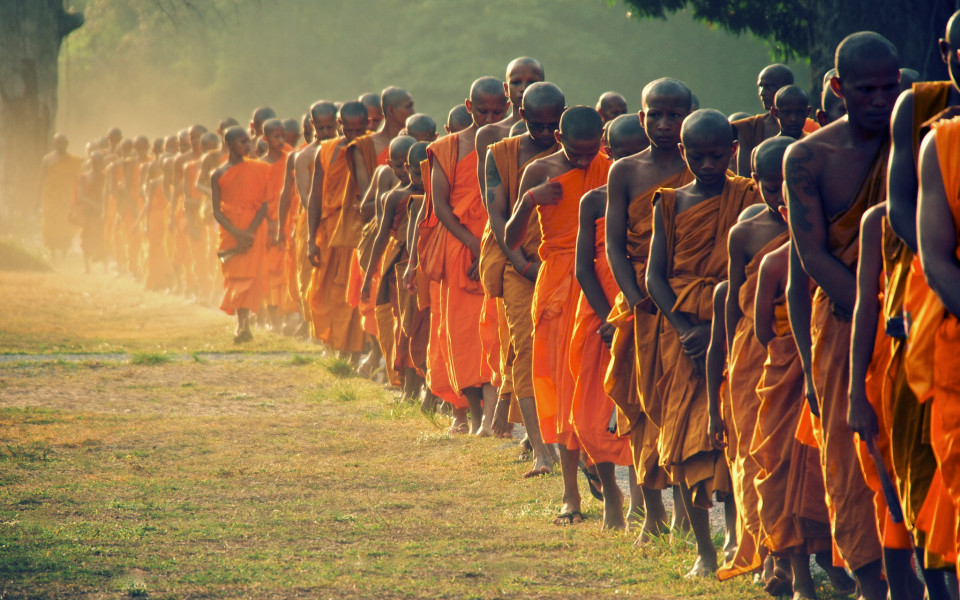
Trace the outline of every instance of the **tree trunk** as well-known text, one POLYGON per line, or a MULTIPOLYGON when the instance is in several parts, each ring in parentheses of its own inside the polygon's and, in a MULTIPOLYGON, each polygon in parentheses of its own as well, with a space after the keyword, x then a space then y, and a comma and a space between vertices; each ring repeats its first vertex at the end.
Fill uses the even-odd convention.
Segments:
POLYGON ((22 217, 33 214, 40 161, 50 145, 57 110, 58 56, 63 38, 83 24, 83 14, 66 12, 63 0, 0 0, 0 133, 0 223, 9 231, 23 231, 22 217))

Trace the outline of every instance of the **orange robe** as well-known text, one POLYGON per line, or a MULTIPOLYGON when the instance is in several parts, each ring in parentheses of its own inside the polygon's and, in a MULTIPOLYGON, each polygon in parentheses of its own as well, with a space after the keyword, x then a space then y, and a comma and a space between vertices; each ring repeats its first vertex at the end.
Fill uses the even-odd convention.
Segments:
POLYGON ((390 237, 380 265, 380 281, 374 300, 377 308, 378 332, 385 358, 388 372, 395 376, 397 381, 402 381, 401 377, 404 369, 415 367, 409 352, 409 339, 402 327, 398 281, 402 281, 403 271, 397 269, 401 264, 405 270, 408 259, 406 240, 410 197, 409 196, 395 206, 394 218, 390 226, 390 237))
POLYGON ((797 441, 794 436, 806 403, 804 396, 804 374, 788 318, 785 297, 781 295, 774 307, 776 337, 769 342, 762 374, 756 388, 760 401, 750 454, 761 468, 754 481, 759 498, 758 507, 761 529, 760 541, 772 552, 781 555, 796 551, 812 554, 831 549, 832 543, 818 449, 797 441))
POLYGON ((298 223, 303 212, 300 195, 297 186, 293 185, 290 194, 289 204, 283 228, 285 238, 283 248, 283 266, 285 286, 281 296, 280 308, 281 314, 299 314, 304 317, 301 307, 298 276, 300 269, 300 264, 298 258, 299 243, 298 232, 298 223))
MULTIPOLYGON (((813 379, 819 402, 823 435, 820 449, 833 535, 841 557, 853 571, 882 557, 875 517, 863 508, 873 505, 874 494, 866 484, 857 457, 854 435, 847 422, 850 342, 851 328, 850 317, 838 315, 832 303, 820 287, 815 293, 811 313, 812 361, 813 379)), ((858 238, 860 220, 866 209, 885 200, 886 167, 888 148, 885 144, 879 150, 854 200, 847 209, 829 219, 828 226, 829 251, 851 271, 855 270, 859 252, 858 238)))
MULTIPOLYGON (((676 197, 674 189, 660 189, 652 202, 660 202, 666 245, 668 282, 678 298, 672 310, 682 312, 695 324, 710 324, 713 315, 712 299, 715 285, 725 278, 727 270, 727 234, 744 208, 762 200, 752 180, 729 175, 723 192, 681 212, 676 213, 676 197)), ((694 503, 709 507, 716 476, 725 479, 727 467, 708 439, 706 382, 702 363, 696 364, 684 353, 677 330, 661 318, 659 346, 662 374, 657 384, 658 395, 651 402, 644 398, 644 405, 649 417, 660 430, 658 445, 660 462, 674 481, 682 481, 694 492, 694 503)))
MULTIPOLYGON (((284 267, 284 253, 282 248, 268 239, 265 261, 267 292, 266 303, 270 306, 280 307, 287 288, 284 267)), ((286 162, 288 151, 284 150, 281 157, 273 163, 269 164, 268 180, 269 207, 267 217, 268 233, 272 234, 271 228, 278 226, 279 218, 279 201, 286 175, 286 162)))
POLYGON ((191 277, 197 292, 206 295, 212 290, 212 272, 215 264, 211 263, 206 249, 209 243, 208 238, 208 229, 204 223, 204 198, 196 187, 197 172, 201 159, 197 159, 187 163, 184 170, 184 201, 185 221, 190 248, 190 257, 192 262, 189 266, 191 277))
MULTIPOLYGON (((604 321, 594 312, 582 291, 578 303, 569 356, 570 369, 575 378, 574 396, 572 403, 572 418, 577 437, 593 463, 608 462, 625 466, 632 464, 632 456, 628 439, 608 430, 616 406, 604 391, 603 378, 610 360, 610 351, 598 332, 604 321)), ((605 246, 605 218, 601 217, 595 224, 595 250, 594 269, 608 302, 613 302, 619 290, 606 257, 605 246)))
POLYGON ((611 347, 611 360, 604 379, 605 390, 618 407, 618 434, 625 436, 629 435, 634 464, 639 482, 648 489, 664 489, 668 484, 666 472, 659 466, 658 438, 660 430, 648 417, 644 407, 645 401, 656 405, 656 384, 661 374, 658 347, 660 316, 656 306, 647 294, 645 279, 653 221, 651 199, 659 188, 679 188, 693 180, 693 175, 685 167, 681 172, 662 181, 631 199, 628 208, 626 250, 635 272, 637 284, 643 296, 642 301, 631 310, 622 293, 618 294, 607 319, 616 329, 611 347))
MULTIPOLYGON (((443 237, 443 274, 440 284, 441 311, 445 329, 448 378, 454 390, 462 390, 490 383, 493 376, 482 350, 498 335, 495 322, 481 320, 485 303, 493 304, 486 314, 496 314, 495 302, 485 297, 480 283, 469 278, 467 271, 474 259, 469 249, 441 224, 436 233, 443 237)), ((449 203, 454 215, 476 237, 480 238, 487 218, 481 199, 476 174, 477 156, 475 151, 458 159, 458 134, 445 137, 427 147, 431 170, 439 167, 450 184, 449 203)), ((466 407, 464 398, 461 404, 455 403, 459 408, 466 407)))
POLYGON ((146 216, 147 248, 145 286, 147 290, 158 291, 165 289, 171 284, 172 270, 166 252, 166 239, 168 228, 167 216, 169 203, 163 192, 162 183, 154 186, 149 202, 149 211, 146 216))
MULTIPOLYGON (((127 234, 128 246, 127 255, 129 272, 138 280, 143 278, 144 240, 142 224, 136 225, 132 222, 128 228, 127 234)), ((135 158, 133 165, 130 180, 130 192, 132 199, 134 215, 134 222, 142 212, 144 204, 141 194, 141 168, 149 165, 148 161, 141 162, 135 158)))
POLYGON ((348 233, 337 224, 344 207, 344 197, 351 198, 351 204, 346 208, 351 211, 355 190, 349 187, 351 179, 347 158, 346 148, 339 148, 340 138, 332 138, 321 143, 318 156, 324 172, 320 218, 316 231, 312 233, 319 250, 320 266, 313 270, 308 292, 313 335, 337 351, 354 353, 362 350, 364 332, 361 325, 359 311, 348 303, 346 292, 349 280, 349 273, 354 247, 349 246, 344 236, 348 233), (337 231, 341 232, 339 240, 333 239, 337 231), (341 245, 335 245, 334 241, 339 241, 341 245))
MULTIPOLYGON (((267 226, 263 221, 256 231, 253 245, 244 253, 234 256, 222 264, 225 292, 220 308, 231 315, 241 308, 256 312, 263 306, 266 290, 264 265, 266 249, 267 226)), ((229 168, 218 180, 223 215, 236 227, 246 229, 251 225, 257 212, 269 199, 268 179, 270 166, 258 160, 244 160, 229 168)), ((219 248, 221 252, 236 247, 236 239, 221 226, 219 248)))
POLYGON ((739 291, 738 302, 743 316, 736 325, 732 347, 729 351, 727 385, 728 393, 722 397, 731 402, 724 413, 731 418, 725 423, 728 443, 726 453, 738 516, 738 550, 732 561, 718 571, 718 577, 722 580, 753 571, 761 565, 758 541, 761 535, 758 492, 754 482, 761 468, 751 453, 760 404, 757 387, 762 375, 767 351, 756 338, 753 318, 760 263, 764 256, 788 240, 789 235, 786 231, 769 242, 754 255, 745 267, 746 278, 739 291))
POLYGON ((68 252, 78 231, 78 226, 68 220, 76 180, 81 171, 82 159, 72 154, 67 153, 58 158, 57 162, 46 169, 41 186, 42 233, 45 245, 48 249, 68 252))
POLYGON ((538 251, 542 264, 535 286, 532 309, 533 321, 533 378, 538 415, 545 441, 552 438, 551 432, 556 433, 556 441, 570 450, 577 450, 580 446, 572 420, 572 407, 575 384, 569 356, 580 290, 574 275, 576 242, 580 200, 585 193, 606 183, 610 162, 599 153, 586 169, 571 169, 552 179, 562 186, 562 197, 557 204, 537 206, 542 238, 538 251))

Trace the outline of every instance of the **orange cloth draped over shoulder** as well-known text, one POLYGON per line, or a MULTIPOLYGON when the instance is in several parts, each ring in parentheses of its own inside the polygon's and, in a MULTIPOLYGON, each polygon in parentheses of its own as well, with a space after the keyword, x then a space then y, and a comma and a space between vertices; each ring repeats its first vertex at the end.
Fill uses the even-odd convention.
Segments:
POLYGON ((301 213, 305 212, 302 208, 302 201, 297 187, 294 183, 291 190, 286 219, 283 224, 283 230, 285 238, 283 249, 283 266, 286 285, 284 292, 281 298, 280 311, 284 314, 291 314, 298 313, 303 316, 300 302, 299 281, 299 274, 300 266, 298 258, 299 250, 299 241, 298 230, 301 213))
MULTIPOLYGON (((819 403, 823 436, 820 451, 832 531, 841 558, 854 570, 881 558, 881 547, 874 516, 863 508, 872 504, 875 495, 865 482, 857 456, 854 435, 847 422, 850 342, 851 330, 850 315, 839 315, 831 299, 819 287, 814 294, 811 315, 812 358, 813 379, 819 403)), ((850 207, 828 219, 828 251, 851 271, 855 272, 859 251, 858 237, 861 217, 868 208, 885 200, 886 168, 889 146, 885 143, 879 149, 850 207)))
MULTIPOLYGON (((225 292, 220 308, 231 315, 241 308, 257 311, 263 306, 266 289, 264 264, 266 251, 267 227, 265 221, 257 228, 253 244, 246 252, 234 256, 222 264, 225 292)), ((244 160, 229 168, 218 180, 223 215, 235 226, 242 229, 250 227, 257 212, 263 204, 269 201, 269 165, 258 160, 244 160)), ((219 252, 233 249, 236 245, 236 239, 221 226, 219 252)))
MULTIPOLYGON (((508 339, 501 339, 501 344, 506 346, 508 359, 501 367, 505 372, 504 379, 509 378, 515 398, 519 399, 534 398, 533 369, 533 338, 532 303, 535 283, 515 270, 500 249, 488 224, 484 232, 483 247, 494 246, 502 261, 490 247, 488 257, 481 256, 481 278, 489 295, 502 297, 504 318, 507 327, 508 339)), ((519 158, 521 136, 517 136, 496 142, 489 147, 488 151, 494 160, 507 196, 511 212, 517 200, 521 178, 527 166, 533 161, 558 151, 560 144, 554 144, 520 165, 519 158)), ((538 216, 531 215, 526 236, 520 249, 528 259, 536 258, 541 236, 538 216)))
POLYGON ((723 401, 731 402, 724 413, 731 416, 725 424, 728 444, 726 452, 738 517, 738 549, 732 560, 717 572, 721 580, 753 571, 760 566, 759 543, 761 532, 758 495, 755 481, 761 468, 751 453, 761 399, 756 391, 762 375, 767 351, 756 338, 753 318, 760 264, 764 256, 780 246, 790 238, 786 231, 762 246, 745 267, 745 280, 739 290, 738 302, 743 316, 736 325, 734 337, 728 358, 727 394, 723 395, 723 401))
MULTIPOLYGON (((443 236, 443 255, 433 258, 443 260, 443 274, 440 284, 441 315, 445 330, 448 378, 454 390, 460 391, 490 383, 493 376, 483 352, 483 347, 494 347, 498 334, 495 320, 481 321, 485 302, 493 305, 487 311, 488 315, 496 315, 495 301, 485 297, 481 284, 471 279, 467 272, 474 259, 469 249, 441 224, 434 234, 443 236)), ((427 149, 430 171, 439 167, 450 185, 449 203, 454 215, 475 237, 480 238, 488 216, 482 204, 476 172, 477 158, 475 150, 459 160, 459 134, 448 136, 430 144, 427 149)), ((460 408, 466 407, 465 398, 460 395, 454 405, 460 408)))
POLYGON ((585 169, 571 169, 551 180, 562 185, 562 196, 557 204, 537 206, 542 236, 538 252, 542 262, 535 287, 532 304, 533 330, 533 378, 538 415, 544 440, 550 440, 555 431, 556 441, 572 451, 580 447, 572 419, 572 406, 575 384, 574 374, 570 371, 569 354, 580 290, 574 275, 576 242, 580 200, 585 193, 606 183, 610 162, 599 153, 585 169))
MULTIPOLYGON (((712 299, 714 286, 725 278, 727 270, 727 234, 744 208, 762 201, 752 180, 728 175, 722 194, 677 213, 675 189, 662 189, 654 196, 653 203, 659 202, 665 233, 668 282, 678 298, 672 310, 682 312, 695 324, 709 324, 712 319, 712 299)), ((707 437, 707 393, 703 365, 694 363, 683 351, 679 336, 673 326, 661 319, 659 346, 663 374, 657 382, 657 396, 651 401, 644 397, 644 406, 649 417, 660 430, 658 447, 661 464, 674 481, 683 481, 693 492, 697 506, 709 506, 715 483, 726 479, 727 468, 719 452, 713 449, 707 437)))
POLYGON ((78 227, 69 221, 70 207, 77 178, 81 171, 82 159, 78 156, 67 153, 57 159, 56 163, 47 167, 41 185, 42 232, 45 245, 48 249, 64 252, 69 250, 78 231, 78 227))
MULTIPOLYGON (((265 262, 268 291, 266 301, 268 305, 280 307, 286 289, 285 272, 283 267, 284 255, 282 248, 268 240, 265 262)), ((268 180, 269 207, 267 217, 268 229, 279 226, 279 201, 286 175, 286 158, 289 151, 284 151, 280 159, 269 165, 268 180)))
POLYGON ((324 171, 320 219, 316 231, 312 232, 320 252, 320 266, 313 270, 309 292, 313 335, 328 344, 335 350, 346 352, 361 352, 363 343, 363 333, 358 310, 348 304, 346 295, 351 257, 353 249, 347 246, 336 246, 332 244, 339 217, 344 207, 344 198, 350 191, 346 148, 340 148, 340 137, 322 141, 318 155, 319 164, 324 171))
POLYGON ((664 489, 668 482, 667 474, 659 465, 658 439, 660 430, 647 416, 644 406, 644 399, 656 405, 656 383, 662 373, 658 347, 660 316, 656 306, 647 294, 645 276, 653 225, 652 198, 659 188, 680 188, 695 179, 686 167, 682 171, 662 181, 632 198, 628 206, 626 252, 633 266, 638 287, 643 297, 635 308, 630 307, 622 293, 618 294, 607 319, 616 329, 611 346, 611 358, 604 380, 605 391, 618 406, 618 433, 623 436, 629 435, 635 469, 640 483, 651 489, 664 489))
POLYGON ((795 551, 812 554, 832 549, 832 542, 818 449, 795 440, 794 435, 805 406, 803 370, 789 321, 785 297, 781 295, 775 302, 774 311, 776 337, 769 342, 762 374, 756 389, 760 402, 751 454, 761 469, 754 480, 759 498, 758 508, 761 526, 760 542, 772 552, 782 555, 795 551))
MULTIPOLYGON (((574 396, 572 403, 572 420, 577 436, 590 459, 595 463, 608 462, 624 466, 632 465, 632 456, 628 439, 617 435, 608 429, 616 406, 604 391, 603 378, 610 360, 610 350, 597 332, 604 322, 594 311, 582 291, 578 303, 569 356, 570 369, 575 378, 574 396)), ((613 302, 619 290, 606 257, 605 246, 605 218, 601 217, 595 222, 595 248, 594 269, 608 302, 613 302)))

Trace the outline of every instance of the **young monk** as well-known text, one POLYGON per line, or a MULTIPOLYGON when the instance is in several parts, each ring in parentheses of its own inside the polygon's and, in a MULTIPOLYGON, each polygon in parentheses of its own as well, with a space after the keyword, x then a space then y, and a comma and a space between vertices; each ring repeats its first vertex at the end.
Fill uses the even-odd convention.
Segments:
POLYGON ((190 248, 190 257, 192 262, 190 267, 191 277, 195 284, 196 300, 205 303, 213 291, 213 272, 217 265, 211 261, 208 250, 209 244, 209 231, 205 219, 210 210, 204 202, 204 197, 197 186, 198 172, 205 154, 215 150, 219 145, 219 138, 214 132, 202 133, 195 158, 185 164, 183 178, 183 199, 184 217, 190 248))
POLYGON ((311 116, 309 112, 306 112, 301 119, 301 128, 304 141, 303 144, 308 145, 312 143, 315 136, 315 132, 311 116))
POLYGON ((759 74, 757 83, 758 93, 765 113, 732 122, 736 129, 739 146, 735 171, 742 176, 748 176, 750 172, 750 158, 752 150, 761 142, 780 133, 778 122, 772 112, 774 105, 776 93, 783 87, 794 84, 794 75, 787 65, 779 64, 773 64, 764 68, 759 74))
MULTIPOLYGON (((565 107, 564 93, 553 83, 537 82, 526 88, 518 110, 521 119, 531 122, 523 134, 496 142, 489 147, 486 159, 486 190, 485 203, 489 217, 489 234, 500 249, 503 259, 498 272, 496 263, 481 260, 483 283, 489 295, 501 296, 504 309, 503 322, 507 327, 507 339, 501 341, 507 352, 504 377, 512 386, 511 398, 498 400, 494 421, 494 431, 499 434, 508 430, 507 417, 513 397, 525 427, 534 465, 525 475, 530 477, 549 473, 553 463, 552 454, 544 443, 555 443, 553 423, 545 422, 543 428, 538 416, 533 379, 532 302, 539 265, 537 250, 540 243, 539 223, 530 223, 528 233, 519 251, 510 250, 504 243, 505 226, 518 199, 520 180, 527 166, 533 161, 555 153, 559 146, 554 136, 565 107), (498 275, 500 290, 496 289, 498 275)), ((483 243, 490 244, 486 231, 483 243)))
POLYGON ((780 135, 796 140, 804 136, 804 126, 811 111, 807 94, 801 87, 794 85, 788 85, 780 89, 775 96, 774 106, 771 112, 777 122, 780 129, 780 135))
POLYGON ((130 272, 137 281, 142 281, 143 275, 143 263, 144 241, 140 224, 138 220, 145 203, 142 192, 142 182, 146 174, 143 172, 144 166, 148 167, 150 160, 150 142, 146 136, 140 135, 134 141, 134 151, 125 162, 124 171, 124 185, 130 195, 134 216, 133 221, 127 224, 126 234, 128 242, 128 268, 130 272))
POLYGON ((78 156, 68 153, 67 149, 69 142, 65 134, 57 133, 53 139, 53 150, 41 160, 40 183, 37 196, 37 208, 42 213, 42 227, 44 243, 55 260, 64 257, 72 244, 77 232, 77 225, 69 221, 70 207, 77 178, 80 174, 82 159, 78 156))
POLYGON ((269 165, 268 180, 267 245, 264 265, 267 290, 265 301, 267 307, 270 326, 274 332, 280 333, 282 323, 279 308, 286 290, 285 272, 283 266, 283 251, 277 240, 279 229, 279 207, 280 197, 286 177, 286 156, 292 149, 287 142, 285 125, 279 119, 273 118, 263 122, 263 139, 267 145, 267 152, 262 156, 262 161, 269 165))
MULTIPOLYGON (((496 322, 481 321, 486 299, 480 285, 477 262, 480 255, 480 237, 487 220, 481 198, 477 176, 475 138, 477 129, 500 119, 507 111, 507 98, 503 92, 503 82, 493 77, 483 77, 472 83, 469 98, 464 102, 473 117, 473 125, 454 135, 442 138, 427 147, 430 166, 430 187, 433 209, 443 229, 443 274, 440 280, 441 314, 446 328, 448 371, 450 381, 466 400, 465 404, 454 404, 454 428, 466 427, 466 411, 471 409, 470 434, 492 435, 491 423, 496 401, 496 391, 491 384, 493 374, 483 356, 484 340, 495 340, 497 335, 496 322)), ((489 307, 486 314, 495 314, 495 307, 489 307)))
POLYGON ((575 382, 569 367, 570 340, 573 332, 579 289, 574 279, 574 270, 578 204, 585 193, 606 183, 609 161, 599 154, 603 127, 599 114, 591 107, 579 106, 565 110, 554 138, 561 144, 561 150, 531 163, 524 172, 511 218, 506 225, 504 242, 507 248, 517 250, 522 246, 530 225, 531 215, 535 209, 541 225, 541 240, 538 252, 541 262, 533 297, 533 377, 541 428, 551 426, 544 417, 552 417, 560 452, 560 462, 563 481, 563 508, 554 522, 559 525, 582 523, 577 475, 580 458, 580 443, 572 424, 572 405, 575 382))
POLYGON ((810 373, 816 389, 817 407, 823 432, 821 455, 832 529, 841 556, 854 573, 866 600, 878 600, 887 594, 881 578, 881 548, 872 515, 863 509, 874 497, 866 484, 856 457, 852 432, 847 422, 850 326, 855 296, 854 266, 857 260, 859 223, 865 209, 884 200, 889 118, 899 90, 899 68, 896 50, 884 37, 871 32, 859 32, 844 39, 836 50, 837 74, 830 84, 846 105, 847 116, 792 145, 787 153, 784 171, 792 240, 804 272, 819 286, 811 308, 808 294, 789 295, 790 319, 795 333, 802 329, 811 331, 812 347, 796 333, 801 358, 810 351, 810 373))
POLYGON ((472 117, 464 104, 458 104, 449 111, 447 121, 444 127, 445 132, 449 135, 460 132, 468 127, 472 124, 472 117))
POLYGON ((694 111, 684 122, 681 131, 681 151, 695 181, 677 189, 661 189, 654 197, 653 231, 646 274, 647 290, 664 318, 660 328, 659 349, 664 374, 658 383, 657 404, 647 404, 647 413, 660 430, 659 447, 660 463, 678 484, 696 538, 698 558, 688 577, 705 576, 717 570, 716 551, 711 540, 707 511, 715 484, 715 475, 722 475, 726 467, 707 435, 707 392, 704 377, 704 359, 710 334, 712 287, 725 276, 727 267, 726 241, 729 230, 745 207, 761 201, 752 180, 727 176, 726 168, 737 149, 734 131, 722 113, 711 109, 694 111))
POLYGON ((104 214, 106 187, 105 160, 102 153, 96 151, 91 155, 89 168, 78 177, 76 185, 77 198, 81 208, 81 246, 84 257, 85 273, 89 274, 91 262, 102 262, 106 273, 107 266, 104 248, 104 214))
POLYGON ((309 290, 313 336, 326 343, 354 365, 358 363, 363 344, 363 330, 358 309, 350 305, 347 298, 350 266, 355 249, 345 237, 355 218, 350 216, 344 220, 339 246, 334 244, 334 236, 338 229, 340 213, 351 210, 356 211, 358 193, 351 174, 348 147, 351 142, 365 134, 368 118, 366 108, 361 102, 345 102, 338 112, 337 122, 343 132, 342 136, 323 141, 316 155, 312 185, 308 203, 309 225, 308 256, 314 267, 309 290))
MULTIPOLYGON (((573 333, 570 366, 576 380, 571 410, 574 428, 586 454, 595 465, 600 480, 604 503, 603 529, 624 529, 626 525, 623 515, 623 496, 618 487, 615 470, 616 465, 630 466, 630 503, 628 515, 630 521, 636 520, 640 514, 642 496, 634 467, 628 438, 616 436, 616 406, 608 397, 604 389, 603 378, 610 360, 610 346, 615 328, 600 317, 608 314, 619 290, 606 258, 605 245, 605 219, 607 196, 606 185, 585 193, 580 203, 576 255, 576 277, 581 290, 573 333)), ((647 146, 647 139, 637 115, 622 115, 611 121, 607 132, 611 159, 616 160, 638 153, 647 146)))
MULTIPOLYGON (((787 225, 778 210, 783 203, 781 191, 783 152, 794 139, 781 135, 758 144, 755 151, 753 177, 767 208, 758 214, 734 225, 728 234, 728 289, 725 301, 726 346, 729 350, 727 383, 729 406, 723 418, 711 404, 711 432, 715 431, 717 420, 723 420, 726 434, 729 464, 738 518, 738 551, 718 575, 724 579, 756 570, 767 551, 760 545, 761 525, 759 513, 760 501, 754 481, 759 473, 759 465, 752 455, 751 450, 760 399, 756 392, 766 352, 754 335, 753 308, 759 265, 764 256, 789 240, 787 225)), ((780 563, 775 572, 772 561, 765 561, 763 577, 768 591, 772 593, 789 589, 789 564, 780 563)), ((798 111, 803 122, 804 111, 798 111)))
POLYGON ((213 216, 221 226, 219 250, 224 279, 225 292, 221 307, 224 312, 237 315, 238 325, 234 341, 240 343, 252 340, 249 313, 258 311, 263 305, 266 287, 265 280, 266 227, 263 222, 269 208, 268 165, 260 161, 245 159, 250 153, 251 139, 241 127, 233 126, 224 135, 229 151, 228 161, 215 170, 211 178, 213 216))
POLYGON ((628 109, 626 100, 620 93, 609 91, 602 94, 598 100, 596 107, 597 112, 599 113, 604 124, 611 121, 619 116, 627 113, 628 109))
POLYGON ((841 118, 847 113, 843 101, 834 91, 828 82, 836 75, 836 68, 830 70, 825 74, 821 97, 821 106, 816 115, 817 121, 821 127, 825 126, 841 118))
POLYGON ((150 164, 144 182, 147 198, 138 221, 142 220, 146 221, 146 248, 147 254, 145 264, 146 273, 145 282, 145 288, 149 291, 160 291, 167 290, 173 281, 173 273, 166 252, 165 243, 168 229, 167 224, 167 218, 169 201, 164 191, 163 184, 163 170, 161 162, 157 161, 150 164))
MULTIPOLYGON (((608 260, 620 290, 607 321, 616 327, 611 346, 611 362, 605 378, 605 389, 618 407, 618 431, 620 435, 629 435, 636 474, 644 496, 644 522, 637 542, 644 541, 667 531, 667 518, 660 491, 668 485, 667 475, 659 465, 658 441, 659 431, 645 409, 658 405, 656 383, 661 374, 658 346, 659 316, 656 306, 648 295, 645 278, 652 225, 652 197, 660 187, 678 188, 694 180, 679 150, 681 124, 690 111, 692 94, 686 85, 676 79, 664 78, 649 83, 642 91, 640 119, 651 144, 646 150, 618 161, 611 167, 606 213, 606 251, 608 260)), ((683 513, 679 495, 675 495, 675 518, 683 513)))
POLYGON ((269 107, 258 107, 253 114, 249 126, 249 134, 252 140, 250 158, 256 158, 264 154, 267 150, 265 142, 262 140, 263 130, 263 124, 268 120, 276 117, 275 111, 269 107))
POLYGON ((301 125, 296 119, 287 119, 283 121, 285 143, 292 148, 296 147, 302 134, 301 125))
POLYGON ((357 99, 366 106, 368 110, 368 132, 378 132, 385 116, 382 108, 381 99, 376 93, 364 93, 357 99))

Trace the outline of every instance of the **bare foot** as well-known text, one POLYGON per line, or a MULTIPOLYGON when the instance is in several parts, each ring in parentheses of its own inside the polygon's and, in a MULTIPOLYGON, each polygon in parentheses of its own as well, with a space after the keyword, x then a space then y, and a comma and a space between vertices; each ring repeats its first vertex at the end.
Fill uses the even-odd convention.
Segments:
POLYGON ((479 429, 473 434, 477 437, 485 438, 494 436, 494 430, 485 423, 483 423, 479 429))
POLYGON ((520 450, 520 454, 518 456, 518 460, 524 462, 530 460, 532 452, 532 446, 528 438, 524 437, 521 441, 518 446, 520 450))
POLYGON ((459 423, 454 422, 445 432, 450 435, 459 434, 468 434, 468 425, 465 423, 459 423))
POLYGON ((793 588, 791 574, 779 567, 775 567, 770 577, 764 582, 764 590, 770 595, 775 597, 793 594, 793 588))
POLYGON ((609 492, 604 495, 604 507, 603 520, 601 527, 601 531, 612 530, 623 530, 627 527, 623 514, 623 493, 618 487, 615 493, 609 492))
POLYGON ((494 412, 492 423, 492 430, 495 435, 500 438, 507 438, 512 436, 513 424, 509 423, 508 419, 510 403, 509 397, 499 397, 494 412))
POLYGON ((551 468, 546 466, 542 466, 540 467, 535 467, 523 475, 523 478, 533 478, 549 474, 551 472, 551 468))
POLYGON ((665 517, 661 519, 652 519, 645 516, 640 534, 634 543, 634 547, 639 547, 656 537, 662 536, 670 531, 669 526, 665 517))
POLYGON ((570 508, 565 504, 560 513, 554 520, 553 524, 560 526, 581 524, 584 520, 578 506, 576 509, 570 508))
POLYGON ((694 565, 691 569, 685 576, 686 579, 693 579, 703 577, 711 577, 716 572, 717 568, 715 561, 710 561, 706 560, 702 557, 698 557, 694 565))

